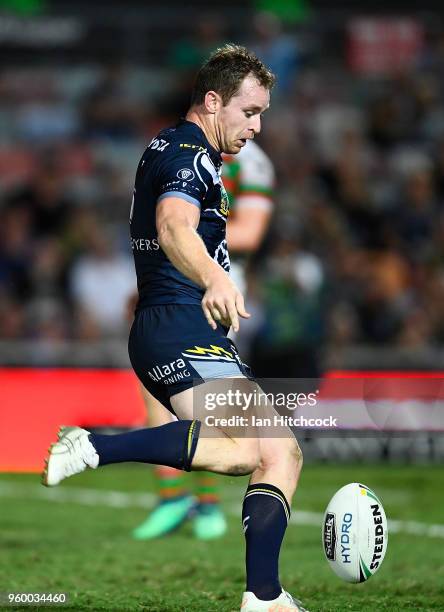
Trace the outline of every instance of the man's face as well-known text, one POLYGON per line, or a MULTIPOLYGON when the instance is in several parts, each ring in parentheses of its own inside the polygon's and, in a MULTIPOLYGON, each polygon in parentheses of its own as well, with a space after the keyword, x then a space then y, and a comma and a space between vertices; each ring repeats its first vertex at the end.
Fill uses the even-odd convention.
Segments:
POLYGON ((216 115, 216 124, 217 136, 222 152, 230 154, 237 154, 246 143, 246 140, 251 139, 260 132, 261 126, 261 114, 268 108, 270 100, 270 92, 258 83, 258 81, 250 75, 245 78, 240 87, 238 92, 232 97, 226 106, 222 106, 216 115))

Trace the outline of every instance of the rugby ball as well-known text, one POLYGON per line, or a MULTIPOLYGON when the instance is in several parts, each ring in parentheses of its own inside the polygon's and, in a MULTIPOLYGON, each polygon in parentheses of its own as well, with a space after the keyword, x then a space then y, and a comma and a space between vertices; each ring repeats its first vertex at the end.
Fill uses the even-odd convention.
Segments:
POLYGON ((361 483, 350 483, 338 490, 329 503, 324 516, 322 535, 324 552, 331 569, 341 578, 348 582, 357 583, 366 581, 380 568, 386 552, 388 537, 387 519, 381 501, 373 491, 361 483))

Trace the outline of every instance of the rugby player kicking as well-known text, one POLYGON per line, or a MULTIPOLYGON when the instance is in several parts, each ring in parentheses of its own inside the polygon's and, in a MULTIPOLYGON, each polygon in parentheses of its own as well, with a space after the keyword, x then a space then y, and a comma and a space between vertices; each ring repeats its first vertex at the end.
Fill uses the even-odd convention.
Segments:
POLYGON ((278 567, 279 553, 290 515, 290 506, 302 466, 301 451, 291 431, 283 428, 278 437, 267 437, 267 431, 243 432, 236 438, 223 425, 215 438, 214 427, 194 418, 193 395, 197 382, 200 395, 214 391, 214 379, 236 381, 253 394, 257 387, 227 334, 230 325, 235 333, 239 330, 239 317, 248 318, 242 294, 230 278, 225 235, 228 199, 220 178, 221 153, 236 154, 260 131, 262 113, 268 108, 274 76, 254 55, 241 46, 226 45, 210 56, 198 73, 186 119, 174 127, 161 131, 144 152, 136 173, 134 196, 130 214, 131 238, 138 282, 139 300, 129 339, 129 353, 134 370, 144 386, 178 420, 159 426, 116 435, 93 434, 79 427, 61 428, 57 442, 51 446, 42 482, 50 487, 86 469, 114 463, 133 461, 173 467, 187 471, 204 470, 229 475, 251 475, 242 508, 242 521, 246 542, 246 588, 241 607, 244 612, 305 610, 280 585, 278 567))
MULTIPOLYGON (((255 141, 249 140, 237 155, 223 154, 222 181, 229 199, 229 215, 227 225, 227 240, 230 257, 230 276, 243 295, 246 288, 245 271, 248 260, 259 248, 270 221, 273 207, 274 170, 272 162, 255 141)), ((221 506, 216 477, 208 472, 194 472, 192 482, 184 471, 166 466, 155 466, 154 474, 158 490, 158 502, 142 523, 133 530, 132 535, 136 540, 148 540, 164 536, 176 530, 191 517, 194 535, 200 540, 210 540, 222 537, 228 527, 221 506)), ((152 427, 163 425, 177 419, 140 384, 147 415, 147 426, 152 427)), ((132 321, 139 296, 137 292, 128 300, 128 318, 132 321)))

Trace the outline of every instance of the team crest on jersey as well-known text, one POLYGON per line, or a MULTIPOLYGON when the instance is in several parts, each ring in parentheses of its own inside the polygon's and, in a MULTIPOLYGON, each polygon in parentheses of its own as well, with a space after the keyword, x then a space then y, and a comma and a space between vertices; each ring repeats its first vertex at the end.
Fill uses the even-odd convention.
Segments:
POLYGON ((177 177, 185 181, 189 181, 193 180, 195 176, 194 172, 191 169, 185 168, 181 169, 177 172, 177 177))

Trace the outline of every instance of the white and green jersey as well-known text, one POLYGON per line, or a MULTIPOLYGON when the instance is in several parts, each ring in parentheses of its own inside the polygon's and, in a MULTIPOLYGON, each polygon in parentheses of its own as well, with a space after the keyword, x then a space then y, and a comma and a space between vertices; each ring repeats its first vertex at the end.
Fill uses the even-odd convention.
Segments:
MULTIPOLYGON (((254 141, 248 140, 246 144, 237 155, 223 155, 222 180, 229 199, 229 215, 235 216, 237 210, 241 207, 271 211, 273 204, 273 195, 275 176, 273 164, 266 154, 254 141)), ((244 268, 245 270, 246 258, 233 253, 231 259, 231 266, 230 275, 240 290, 244 295, 246 288, 244 268)))
POLYGON ((249 140, 237 155, 223 155, 222 179, 229 198, 230 206, 230 213, 234 213, 241 206, 271 210, 272 205, 275 176, 273 164, 263 150, 253 141, 249 140))

